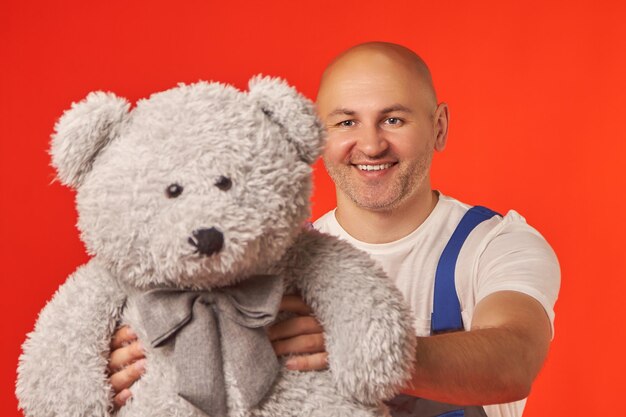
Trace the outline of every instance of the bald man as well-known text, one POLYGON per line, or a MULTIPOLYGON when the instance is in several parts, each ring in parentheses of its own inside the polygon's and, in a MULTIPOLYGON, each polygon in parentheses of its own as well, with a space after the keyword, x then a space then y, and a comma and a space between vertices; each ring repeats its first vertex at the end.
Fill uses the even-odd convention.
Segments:
MULTIPOLYGON (((402 292, 414 311, 418 346, 415 375, 405 394, 390 403, 394 416, 433 417, 443 415, 490 416, 521 416, 531 386, 545 359, 552 335, 553 311, 560 283, 560 271, 555 255, 546 241, 513 210, 502 216, 483 208, 473 208, 431 188, 430 167, 434 152, 443 150, 447 142, 449 115, 448 105, 438 102, 428 68, 415 53, 399 45, 377 42, 355 46, 337 57, 324 72, 317 97, 318 112, 329 133, 323 157, 325 166, 336 186, 337 208, 323 216, 314 224, 317 229, 344 239, 368 253, 379 263, 402 292)), ((297 317, 274 326, 269 332, 277 354, 300 354, 288 360, 287 367, 304 371, 326 367, 327 354, 324 350, 323 330, 302 301, 295 297, 285 297, 282 309, 299 313, 297 317)), ((113 341, 112 370, 124 369, 113 373, 111 380, 117 394, 115 401, 120 406, 130 395, 128 388, 143 370, 141 348, 127 329, 122 329, 113 341)))

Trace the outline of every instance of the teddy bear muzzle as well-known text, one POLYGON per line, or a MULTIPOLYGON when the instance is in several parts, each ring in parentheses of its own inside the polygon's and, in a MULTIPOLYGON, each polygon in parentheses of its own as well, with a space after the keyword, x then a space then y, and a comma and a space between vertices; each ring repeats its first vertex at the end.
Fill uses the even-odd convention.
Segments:
POLYGON ((224 241, 224 237, 222 232, 212 226, 211 228, 203 228, 197 229, 192 232, 193 237, 188 237, 188 243, 195 247, 195 253, 197 253, 205 256, 209 256, 219 252, 223 247, 224 241))

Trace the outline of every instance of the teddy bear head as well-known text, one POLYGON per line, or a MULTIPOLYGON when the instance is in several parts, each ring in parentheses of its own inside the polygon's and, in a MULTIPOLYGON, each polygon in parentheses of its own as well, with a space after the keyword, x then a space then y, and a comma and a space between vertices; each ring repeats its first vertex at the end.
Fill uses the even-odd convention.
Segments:
POLYGON ((220 83, 182 84, 139 101, 132 111, 129 102, 110 93, 94 92, 65 112, 55 127, 51 147, 52 163, 61 182, 76 189, 78 227, 88 251, 126 282, 139 287, 169 286, 202 289, 231 284, 247 276, 260 273, 282 256, 298 234, 309 214, 309 199, 311 191, 311 163, 319 156, 323 143, 323 131, 311 103, 280 79, 256 76, 250 80, 247 93, 220 83))

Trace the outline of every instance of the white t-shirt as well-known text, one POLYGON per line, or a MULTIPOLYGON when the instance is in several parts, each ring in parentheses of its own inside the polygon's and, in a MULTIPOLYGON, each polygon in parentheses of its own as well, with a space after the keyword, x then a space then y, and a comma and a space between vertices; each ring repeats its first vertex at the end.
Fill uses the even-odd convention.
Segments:
MULTIPOLYGON (((510 290, 521 292, 535 298, 544 308, 553 326, 554 320, 554 308, 560 285, 560 268, 556 257, 550 246, 538 232, 526 223, 525 219, 515 211, 509 211, 504 217, 496 216, 478 225, 467 238, 460 252, 455 271, 455 282, 466 330, 470 329, 475 306, 481 299, 497 291, 510 290)), ((317 230, 342 238, 367 253, 378 262, 400 290, 411 307, 415 317, 414 325, 418 336, 428 336, 430 332, 430 317, 432 309, 435 272, 441 253, 462 217, 470 207, 452 198, 440 194, 438 203, 427 219, 413 232, 397 241, 381 244, 371 244, 360 241, 348 234, 337 222, 334 210, 327 213, 313 224, 317 230)), ((518 417, 522 415, 526 400, 484 407, 488 417, 518 417)))

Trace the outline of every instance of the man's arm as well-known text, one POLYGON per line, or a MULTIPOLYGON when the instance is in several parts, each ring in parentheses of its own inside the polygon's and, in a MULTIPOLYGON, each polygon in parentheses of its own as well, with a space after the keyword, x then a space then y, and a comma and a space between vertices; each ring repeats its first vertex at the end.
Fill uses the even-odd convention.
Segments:
MULTIPOLYGON (((527 397, 532 383, 537 375, 546 357, 551 337, 550 321, 541 304, 531 297, 515 291, 501 291, 489 295, 477 304, 470 331, 444 334, 418 338, 416 357, 416 368, 410 388, 404 391, 409 394, 438 401, 466 405, 483 405, 515 401, 527 397)), ((276 329, 274 335, 281 331, 289 335, 279 343, 275 342, 275 348, 283 354, 287 352, 303 355, 293 358, 291 369, 306 370, 318 369, 324 365, 318 358, 325 357, 323 340, 315 329, 307 323, 295 321, 286 329, 276 329)))
POLYGON ((406 392, 410 394, 439 401, 467 405, 483 405, 516 401, 528 396, 532 384, 542 366, 547 354, 551 337, 551 328, 549 318, 540 303, 530 296, 515 291, 502 291, 491 294, 477 304, 470 331, 418 338, 416 367, 411 386, 406 392))

